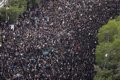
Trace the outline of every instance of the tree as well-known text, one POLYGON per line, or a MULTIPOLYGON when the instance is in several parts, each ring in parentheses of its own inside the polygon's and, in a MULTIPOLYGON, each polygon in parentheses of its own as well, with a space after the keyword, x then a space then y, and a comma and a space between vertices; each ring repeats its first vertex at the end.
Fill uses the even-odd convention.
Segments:
POLYGON ((26 0, 11 0, 9 4, 9 6, 1 8, 0 11, 0 20, 4 22, 7 20, 8 21, 11 23, 14 23, 16 21, 20 14, 21 14, 26 10, 27 4, 26 0))
POLYGON ((111 20, 105 25, 104 25, 101 27, 97 36, 98 36, 98 41, 99 43, 96 48, 96 59, 97 65, 99 68, 97 70, 97 75, 95 76, 95 80, 119 80, 120 76, 120 64, 119 66, 120 60, 120 21, 117 17, 116 19, 111 20))
POLYGON ((120 21, 116 21, 116 19, 112 20, 110 20, 107 24, 102 26, 99 31, 98 35, 98 39, 99 43, 105 42, 109 42, 107 41, 112 42, 114 39, 114 35, 118 33, 118 28, 120 24, 120 21))

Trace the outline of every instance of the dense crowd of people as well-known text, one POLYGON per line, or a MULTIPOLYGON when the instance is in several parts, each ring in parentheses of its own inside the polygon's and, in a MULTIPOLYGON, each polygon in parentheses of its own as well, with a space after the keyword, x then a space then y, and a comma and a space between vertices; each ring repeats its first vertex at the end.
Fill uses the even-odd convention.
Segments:
POLYGON ((94 68, 95 60, 95 50, 97 42, 96 35, 100 26, 104 24, 111 18, 118 14, 120 6, 118 9, 119 4, 119 0, 113 0, 109 1, 105 0, 54 0, 46 0, 41 3, 29 8, 21 15, 20 15, 18 20, 14 24, 10 24, 9 21, 4 22, 1 22, 2 34, 2 45, 0 48, 0 73, 1 79, 5 77, 5 80, 92 80, 94 76, 95 72, 94 68))

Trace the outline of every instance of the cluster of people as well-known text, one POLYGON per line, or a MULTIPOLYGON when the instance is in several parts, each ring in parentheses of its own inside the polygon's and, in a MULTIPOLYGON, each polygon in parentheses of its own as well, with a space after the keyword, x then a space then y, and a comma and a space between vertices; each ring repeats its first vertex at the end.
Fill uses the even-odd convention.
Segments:
POLYGON ((109 18, 110 18, 117 14, 116 12, 118 12, 116 8, 117 3, 118 4, 117 0, 106 1, 104 0, 103 1, 97 0, 46 0, 41 3, 37 4, 36 5, 32 7, 27 9, 22 15, 20 15, 18 20, 14 24, 10 24, 8 21, 4 22, 5 23, 1 22, 2 32, 2 45, 0 48, 0 73, 1 79, 4 78, 6 80, 92 80, 94 76, 95 72, 94 68, 95 60, 95 50, 97 42, 97 38, 96 37, 99 27, 107 22, 109 18))

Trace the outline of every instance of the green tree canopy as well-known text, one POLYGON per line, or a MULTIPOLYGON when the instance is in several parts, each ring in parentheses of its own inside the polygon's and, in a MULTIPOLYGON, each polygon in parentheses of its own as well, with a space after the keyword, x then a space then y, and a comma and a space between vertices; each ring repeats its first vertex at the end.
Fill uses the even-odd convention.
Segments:
POLYGON ((14 23, 21 13, 22 14, 26 9, 27 5, 27 1, 25 0, 10 0, 10 2, 8 6, 6 7, 1 8, 0 11, 0 19, 1 21, 5 21, 9 19, 10 24, 11 23, 14 23))
POLYGON ((119 66, 120 62, 120 22, 119 18, 111 20, 109 22, 101 27, 97 36, 98 36, 98 40, 99 44, 97 45, 96 52, 96 60, 98 68, 97 69, 97 75, 95 76, 95 80, 120 80, 120 64, 119 66))

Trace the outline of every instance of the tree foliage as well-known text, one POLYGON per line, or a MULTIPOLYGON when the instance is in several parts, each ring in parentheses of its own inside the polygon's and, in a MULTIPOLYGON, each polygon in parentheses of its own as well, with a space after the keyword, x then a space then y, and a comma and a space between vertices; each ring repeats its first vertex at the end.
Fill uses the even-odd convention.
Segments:
POLYGON ((25 0, 10 0, 9 5, 6 7, 1 8, 0 11, 0 20, 3 21, 9 20, 10 23, 14 23, 20 14, 22 14, 26 9, 27 5, 27 1, 25 0))
POLYGON ((117 18, 112 20, 111 20, 106 24, 101 27, 97 36, 98 36, 98 40, 99 44, 97 45, 96 52, 96 58, 97 66, 99 66, 99 68, 97 68, 97 75, 95 76, 95 80, 120 80, 120 22, 119 18, 117 18))

